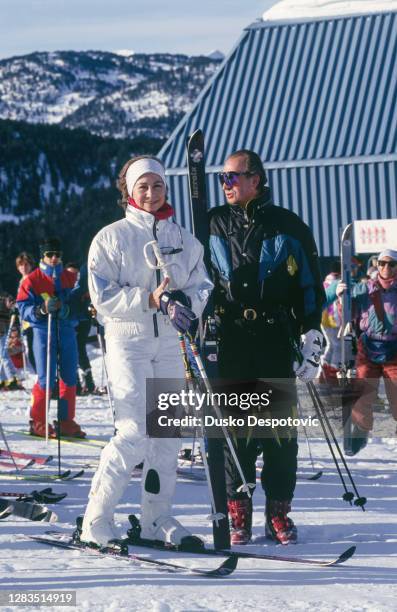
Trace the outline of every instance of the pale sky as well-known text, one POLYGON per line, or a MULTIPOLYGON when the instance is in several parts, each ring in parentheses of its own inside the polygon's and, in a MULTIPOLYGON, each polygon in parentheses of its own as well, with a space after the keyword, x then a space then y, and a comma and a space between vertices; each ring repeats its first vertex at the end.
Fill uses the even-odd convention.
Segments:
POLYGON ((136 52, 166 52, 191 54, 207 54, 216 49, 226 53, 232 48, 245 27, 262 16, 263 12, 273 4, 274 0, 57 0, 0 0, 0 58, 26 54, 35 51, 74 50, 85 50, 92 49, 110 51, 130 49, 136 52))

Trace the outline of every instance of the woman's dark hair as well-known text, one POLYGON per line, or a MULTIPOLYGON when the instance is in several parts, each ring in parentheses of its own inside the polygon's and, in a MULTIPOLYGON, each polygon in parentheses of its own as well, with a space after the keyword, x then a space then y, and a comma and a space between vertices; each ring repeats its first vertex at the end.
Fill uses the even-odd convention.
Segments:
POLYGON ((126 176, 128 170, 131 165, 137 161, 143 159, 154 159, 163 166, 163 162, 155 156, 151 155, 143 155, 132 158, 126 162, 119 173, 118 178, 116 185, 121 194, 121 200, 118 200, 118 205, 125 211, 128 204, 128 200, 129 196, 127 189, 126 176))
POLYGON ((258 154, 253 151, 244 149, 233 152, 227 159, 229 160, 238 157, 244 157, 246 161, 246 170, 251 173, 259 175, 260 179, 259 183, 258 188, 259 193, 263 193, 267 184, 267 176, 261 160, 258 154))

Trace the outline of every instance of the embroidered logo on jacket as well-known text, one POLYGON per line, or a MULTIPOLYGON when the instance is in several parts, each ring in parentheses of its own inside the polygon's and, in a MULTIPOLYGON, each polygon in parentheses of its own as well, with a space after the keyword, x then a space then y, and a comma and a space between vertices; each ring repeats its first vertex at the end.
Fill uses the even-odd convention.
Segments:
POLYGON ((292 254, 290 255, 287 260, 287 270, 290 275, 293 276, 297 273, 298 269, 298 266, 296 261, 292 254))

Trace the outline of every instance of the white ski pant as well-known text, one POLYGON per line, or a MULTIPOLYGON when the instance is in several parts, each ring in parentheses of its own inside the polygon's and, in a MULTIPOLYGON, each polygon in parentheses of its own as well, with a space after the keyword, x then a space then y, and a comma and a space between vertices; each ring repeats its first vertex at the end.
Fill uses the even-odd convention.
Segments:
POLYGON ((127 487, 134 467, 143 461, 141 521, 143 529, 160 516, 171 514, 171 502, 174 492, 176 480, 177 456, 180 445, 180 439, 155 439, 146 437, 146 378, 184 378, 184 368, 176 332, 170 327, 162 337, 126 336, 106 336, 106 360, 111 391, 114 404, 115 425, 116 433, 101 453, 100 463, 92 482, 89 504, 85 516, 90 519, 105 515, 112 519, 116 507, 127 487))

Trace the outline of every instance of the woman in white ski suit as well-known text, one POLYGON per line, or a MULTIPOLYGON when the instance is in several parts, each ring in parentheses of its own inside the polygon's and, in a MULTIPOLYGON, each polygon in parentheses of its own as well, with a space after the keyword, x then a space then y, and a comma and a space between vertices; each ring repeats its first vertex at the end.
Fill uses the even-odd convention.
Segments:
POLYGON ((166 202, 166 186, 164 169, 160 161, 153 157, 143 156, 129 161, 120 172, 118 185, 126 210, 125 218, 103 228, 93 239, 88 256, 89 288, 92 302, 97 311, 99 320, 105 327, 107 369, 114 406, 115 434, 102 452, 99 466, 93 479, 88 503, 83 522, 82 540, 104 545, 111 539, 117 538, 113 518, 115 509, 127 487, 134 467, 143 461, 141 513, 141 537, 179 544, 191 534, 171 516, 171 503, 176 481, 177 455, 181 440, 148 438, 146 434, 146 378, 184 378, 184 369, 172 310, 161 304, 161 299, 172 300, 174 290, 182 291, 189 307, 184 309, 194 317, 201 315, 212 289, 203 261, 203 248, 195 237, 170 219, 173 210, 166 202), (144 250, 146 244, 155 240, 166 265, 162 270, 150 268, 158 263, 151 244, 144 250))

